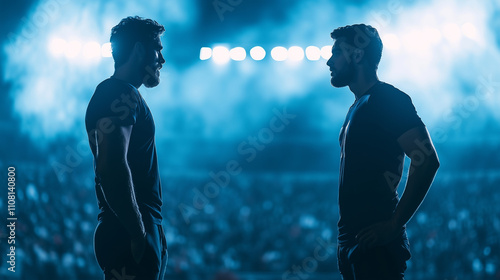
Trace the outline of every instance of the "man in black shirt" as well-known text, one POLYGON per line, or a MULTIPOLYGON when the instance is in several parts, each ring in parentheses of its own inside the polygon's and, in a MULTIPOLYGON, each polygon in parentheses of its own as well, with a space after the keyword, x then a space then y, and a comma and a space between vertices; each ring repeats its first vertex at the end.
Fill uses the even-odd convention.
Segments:
POLYGON ((104 273, 106 279, 163 279, 167 258, 166 242, 162 226, 161 206, 162 202, 161 186, 158 168, 155 141, 155 125, 149 108, 138 89, 143 84, 147 87, 156 87, 159 83, 160 68, 165 61, 161 53, 162 47, 160 37, 165 29, 155 21, 138 17, 129 17, 121 20, 112 30, 110 39, 115 66, 114 74, 98 85, 89 103, 85 118, 86 128, 91 149, 94 156, 95 188, 100 212, 94 238, 94 247, 97 260, 104 273))
POLYGON ((338 266, 343 279, 403 279, 407 261, 410 257, 409 244, 406 234, 405 226, 422 202, 433 180, 439 166, 438 158, 427 130, 417 113, 408 95, 389 84, 379 81, 376 73, 382 52, 382 43, 376 29, 363 23, 335 29, 331 34, 334 43, 331 57, 327 63, 331 72, 331 84, 335 87, 349 86, 355 97, 355 101, 349 110, 341 130, 339 140, 341 149, 339 183, 339 204, 340 218, 338 224, 338 266), (396 190, 401 179, 405 154, 410 158, 411 164, 404 192, 400 201, 396 190))

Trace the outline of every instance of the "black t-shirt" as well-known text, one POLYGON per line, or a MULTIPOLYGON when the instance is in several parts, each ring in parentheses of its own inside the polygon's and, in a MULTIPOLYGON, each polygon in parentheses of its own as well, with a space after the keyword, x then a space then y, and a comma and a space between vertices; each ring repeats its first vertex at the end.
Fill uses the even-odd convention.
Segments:
MULTIPOLYGON (((149 221, 160 225, 162 220, 161 211, 162 199, 160 178, 157 161, 155 138, 155 124, 149 108, 137 89, 129 83, 113 78, 109 78, 98 85, 89 103, 86 113, 85 122, 90 145, 95 161, 96 151, 96 145, 101 133, 106 133, 112 125, 108 124, 96 129, 98 119, 108 117, 117 117, 118 121, 112 124, 126 126, 133 125, 129 143, 127 158, 132 177, 136 199, 144 221, 149 221)), ((100 210, 99 219, 112 213, 104 197, 98 176, 95 176, 96 193, 100 210)))
POLYGON ((411 128, 424 125, 417 114, 409 96, 389 84, 379 82, 372 87, 350 107, 348 112, 339 137, 341 152, 339 183, 339 204, 340 218, 338 223, 339 231, 339 242, 345 244, 355 244, 355 236, 361 229, 374 223, 390 219, 399 200, 396 190, 401 178, 404 160, 404 153, 396 139, 411 128))

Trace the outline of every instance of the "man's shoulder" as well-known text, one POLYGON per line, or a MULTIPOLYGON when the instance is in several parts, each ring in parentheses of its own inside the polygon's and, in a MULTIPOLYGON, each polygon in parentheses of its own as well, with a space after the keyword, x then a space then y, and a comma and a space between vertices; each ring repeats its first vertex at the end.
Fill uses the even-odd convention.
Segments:
POLYGON ((408 96, 407 94, 398 88, 391 84, 384 82, 380 82, 379 86, 376 88, 376 92, 384 95, 391 96, 399 96, 403 95, 404 96, 408 96))
POLYGON ((118 96, 123 93, 135 93, 138 91, 133 86, 125 82, 112 78, 108 78, 103 81, 97 85, 94 95, 99 94, 105 94, 109 96, 110 95, 118 94, 118 96))
POLYGON ((97 107, 108 106, 115 104, 114 106, 124 103, 129 106, 133 106, 130 104, 135 104, 134 108, 141 103, 140 95, 137 89, 131 85, 117 79, 109 78, 99 83, 97 86, 89 103, 89 107, 97 107))
POLYGON ((371 95, 371 101, 378 104, 382 103, 387 105, 400 103, 401 102, 405 102, 403 103, 410 102, 411 104, 411 99, 409 95, 392 85, 384 82, 380 82, 380 84, 376 87, 371 95))

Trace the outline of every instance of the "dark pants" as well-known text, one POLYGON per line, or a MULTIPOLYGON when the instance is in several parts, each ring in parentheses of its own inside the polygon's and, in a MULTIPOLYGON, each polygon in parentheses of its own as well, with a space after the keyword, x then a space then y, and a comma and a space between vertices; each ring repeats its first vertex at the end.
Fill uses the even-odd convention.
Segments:
POLYGON ((404 248, 392 245, 380 246, 364 250, 356 246, 352 247, 349 247, 338 245, 338 265, 343 280, 400 280, 404 279, 404 273, 407 267, 406 265, 406 261, 409 257, 409 252, 405 251, 404 248))
POLYGON ((104 219, 98 223, 94 236, 94 248, 97 261, 104 273, 104 280, 163 280, 168 256, 166 240, 163 229, 161 225, 148 222, 144 222, 146 233, 146 246, 144 255, 140 262, 136 263, 131 254, 131 241, 128 233, 121 223, 116 219, 104 219))

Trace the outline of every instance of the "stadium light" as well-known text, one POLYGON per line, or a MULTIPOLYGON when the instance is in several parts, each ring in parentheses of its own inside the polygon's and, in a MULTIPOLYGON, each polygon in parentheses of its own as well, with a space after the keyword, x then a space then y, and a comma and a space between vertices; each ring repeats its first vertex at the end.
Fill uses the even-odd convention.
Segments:
POLYGON ((305 51, 305 54, 308 60, 315 61, 319 60, 321 56, 321 52, 319 48, 316 46, 308 46, 305 51))
POLYGON ((463 24, 461 28, 464 36, 469 38, 470 39, 477 39, 477 30, 474 24, 468 22, 464 24, 463 24))
POLYGON ((263 59, 266 55, 266 51, 260 46, 254 46, 250 51, 250 55, 254 60, 259 61, 263 59))
POLYGON ((246 57, 246 52, 244 48, 240 47, 235 47, 230 50, 229 53, 231 59, 237 61, 241 61, 245 59, 246 57))
POLYGON ((400 49, 401 43, 398 36, 394 34, 390 33, 390 34, 385 35, 382 39, 384 47, 391 50, 396 50, 400 49))
POLYGON ((64 54, 67 46, 67 42, 65 40, 58 38, 54 38, 50 41, 49 46, 49 50, 52 54, 56 56, 60 56, 64 54))
POLYGON ((442 38, 442 34, 441 33, 437 28, 432 27, 425 30, 424 33, 428 39, 431 43, 436 44, 440 42, 442 38))
POLYGON ((326 46, 323 46, 321 49, 321 57, 323 57, 323 59, 327 59, 327 60, 331 57, 332 53, 332 46, 330 45, 326 46))
POLYGON ((230 54, 228 49, 226 47, 222 46, 217 46, 213 48, 212 55, 213 61, 218 64, 224 64, 228 62, 230 58, 230 54))
POLYGON ((65 56, 68 58, 73 58, 77 57, 80 53, 82 48, 82 44, 81 42, 77 40, 73 40, 68 43, 65 50, 65 56))
POLYGON ((111 43, 104 43, 101 47, 101 53, 102 57, 112 57, 112 52, 111 43))
POLYGON ((211 58, 212 54, 212 49, 208 47, 202 47, 200 50, 200 60, 207 60, 211 58))
POLYGON ((288 55, 288 50, 285 48, 281 46, 276 46, 278 47, 274 47, 271 51, 271 57, 276 61, 283 61, 287 59, 288 55))
POLYGON ((449 24, 445 24, 443 28, 443 34, 446 39, 451 43, 458 43, 458 42, 461 38, 462 33, 459 26, 457 24, 451 23, 447 23, 449 24))
POLYGON ((301 47, 295 46, 293 46, 288 49, 288 59, 292 61, 299 61, 304 59, 304 51, 301 47))
POLYGON ((101 58, 101 45, 98 43, 94 41, 93 42, 89 42, 84 45, 82 53, 85 58, 101 58))

